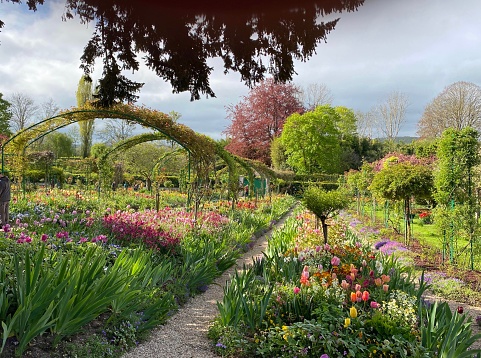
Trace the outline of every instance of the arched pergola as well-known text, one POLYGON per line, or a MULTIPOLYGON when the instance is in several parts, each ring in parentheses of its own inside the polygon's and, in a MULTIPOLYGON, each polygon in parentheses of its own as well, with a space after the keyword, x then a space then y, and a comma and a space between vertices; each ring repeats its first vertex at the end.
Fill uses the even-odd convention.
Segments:
POLYGON ((87 120, 102 119, 120 119, 130 122, 139 124, 146 128, 150 128, 157 132, 134 137, 116 146, 112 151, 128 147, 150 140, 157 140, 161 139, 172 140, 186 150, 189 156, 189 174, 191 170, 194 177, 189 179, 193 188, 199 186, 201 182, 206 182, 216 156, 220 157, 227 165, 229 174, 229 191, 233 200, 237 199, 238 184, 237 179, 237 165, 242 167, 247 171, 251 184, 255 176, 254 171, 268 178, 277 178, 281 175, 260 162, 238 157, 228 152, 218 143, 206 136, 195 132, 190 128, 176 122, 168 115, 162 112, 142 106, 136 106, 132 104, 117 104, 108 108, 97 108, 88 103, 86 105, 65 110, 54 116, 41 121, 17 133, 7 140, 1 148, 2 154, 2 174, 4 170, 4 156, 9 153, 14 159, 14 166, 18 172, 23 173, 25 166, 25 150, 33 143, 49 133, 74 123, 87 120))
POLYGON ((2 172, 4 172, 4 157, 6 153, 11 154, 16 160, 16 166, 21 170, 23 166, 25 148, 35 140, 53 131, 79 121, 97 119, 120 119, 139 124, 147 128, 151 128, 163 134, 167 138, 174 141, 189 152, 196 173, 199 177, 205 174, 216 151, 215 142, 208 137, 197 133, 185 125, 174 122, 170 116, 164 113, 144 107, 140 107, 129 104, 117 104, 107 109, 93 107, 90 103, 82 107, 66 110, 53 117, 48 118, 17 133, 4 143, 2 147, 2 172))

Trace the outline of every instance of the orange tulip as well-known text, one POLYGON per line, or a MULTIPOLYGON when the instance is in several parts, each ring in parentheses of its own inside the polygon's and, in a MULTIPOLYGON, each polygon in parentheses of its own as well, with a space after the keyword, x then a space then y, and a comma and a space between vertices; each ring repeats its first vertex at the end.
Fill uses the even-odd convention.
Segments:
POLYGON ((357 297, 356 292, 351 292, 351 300, 352 302, 356 302, 357 301, 357 297))

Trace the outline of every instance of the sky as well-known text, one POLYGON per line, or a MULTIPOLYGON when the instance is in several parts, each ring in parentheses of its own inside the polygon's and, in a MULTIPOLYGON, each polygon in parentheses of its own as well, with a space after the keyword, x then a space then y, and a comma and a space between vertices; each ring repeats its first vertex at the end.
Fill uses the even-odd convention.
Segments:
MULTIPOLYGON (((343 106, 364 112, 381 103, 394 91, 404 93, 410 100, 405 122, 401 128, 399 136, 416 136, 418 122, 425 108, 446 86, 459 81, 471 82, 481 86, 481 1, 477 0, 367 0, 356 12, 336 14, 340 19, 335 29, 327 37, 327 42, 319 44, 315 55, 308 62, 296 62, 293 83, 303 89, 311 84, 323 84, 331 91, 334 106, 343 106)), ((0 34, 0 91, 6 99, 14 93, 27 94, 39 105, 51 99, 63 110, 76 105, 75 93, 82 72, 79 68, 81 55, 94 29, 92 24, 81 24, 78 19, 61 21, 65 1, 49 0, 37 12, 27 11, 27 6, 0 1, 0 18, 6 23, 0 34)), ((237 73, 224 74, 221 61, 214 59, 211 63, 215 69, 209 81, 217 97, 190 102, 190 93, 173 94, 170 85, 142 65, 140 71, 128 76, 132 80, 145 83, 137 103, 166 113, 176 111, 182 115, 179 121, 196 131, 216 139, 225 138, 223 132, 230 123, 225 107, 239 102, 250 92, 237 73)), ((100 77, 101 66, 97 66, 93 79, 100 77)))

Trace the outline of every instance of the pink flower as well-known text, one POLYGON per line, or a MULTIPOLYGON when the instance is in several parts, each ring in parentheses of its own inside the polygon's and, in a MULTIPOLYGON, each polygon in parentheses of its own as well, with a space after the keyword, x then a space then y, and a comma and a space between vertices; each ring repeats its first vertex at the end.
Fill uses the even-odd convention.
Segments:
POLYGON ((350 285, 346 280, 342 280, 341 285, 342 288, 347 290, 350 286, 350 285))
POLYGON ((44 234, 41 235, 41 240, 42 242, 46 242, 48 239, 48 235, 44 233, 44 234))
POLYGON ((338 256, 333 256, 335 257, 332 257, 331 261, 331 265, 334 266, 339 266, 340 262, 341 262, 340 258, 336 257, 338 256))
POLYGON ((388 284, 384 284, 383 287, 384 292, 388 292, 389 286, 388 284))
POLYGON ((360 284, 356 284, 355 287, 355 291, 360 291, 361 289, 361 285, 360 284))
POLYGON ((296 286, 293 290, 294 294, 298 294, 300 292, 300 288, 296 286))
POLYGON ((374 309, 376 309, 380 307, 380 304, 375 301, 371 301, 370 303, 370 307, 374 309))

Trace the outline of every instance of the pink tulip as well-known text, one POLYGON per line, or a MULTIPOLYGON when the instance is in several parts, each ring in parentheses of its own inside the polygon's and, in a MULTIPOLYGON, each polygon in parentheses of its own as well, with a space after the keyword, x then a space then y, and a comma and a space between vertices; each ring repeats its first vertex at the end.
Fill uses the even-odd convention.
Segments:
POLYGON ((335 257, 332 257, 331 261, 331 265, 334 266, 339 266, 340 262, 341 262, 340 258, 336 257, 338 256, 333 256, 335 257))
POLYGON ((293 290, 294 294, 298 294, 300 292, 300 288, 296 286, 293 290))

